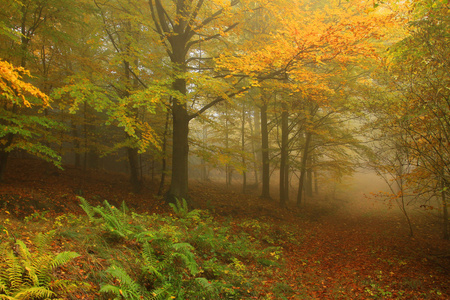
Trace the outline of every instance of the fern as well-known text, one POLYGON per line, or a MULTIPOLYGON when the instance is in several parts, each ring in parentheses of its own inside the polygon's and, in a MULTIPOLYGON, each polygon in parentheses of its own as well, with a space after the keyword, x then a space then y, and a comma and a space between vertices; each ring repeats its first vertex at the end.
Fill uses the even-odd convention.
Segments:
POLYGON ((171 255, 172 259, 177 258, 184 262, 185 265, 192 275, 196 275, 199 271, 198 269, 198 265, 195 259, 195 257, 193 253, 194 247, 188 243, 176 243, 171 246, 173 250, 175 250, 171 255))
POLYGON ((79 254, 74 252, 66 251, 67 252, 62 252, 60 253, 49 262, 49 264, 48 264, 50 269, 53 270, 71 261, 75 258, 79 256, 79 254))
POLYGON ((83 197, 78 197, 82 203, 80 205, 86 213, 91 221, 95 223, 103 223, 103 225, 107 231, 107 232, 120 238, 133 239, 135 234, 135 228, 129 224, 129 218, 127 214, 129 210, 124 202, 122 202, 121 209, 118 209, 113 206, 111 206, 107 200, 103 201, 103 206, 92 207, 83 197), (95 218, 96 214, 101 218, 95 218))
POLYGON ((210 281, 203 277, 198 277, 200 278, 195 278, 195 281, 202 289, 207 291, 211 293, 212 292, 215 290, 214 286, 212 285, 210 281))
POLYGON ((163 287, 156 289, 151 292, 151 298, 150 296, 149 300, 159 300, 174 299, 174 297, 170 297, 170 293, 168 292, 171 288, 172 287, 171 284, 168 283, 163 286, 163 287))
POLYGON ((55 298, 56 294, 52 291, 44 287, 34 286, 27 288, 23 289, 15 295, 15 299, 19 300, 32 299, 48 299, 55 298))
POLYGON ((163 264, 158 261, 156 257, 153 253, 153 251, 149 243, 145 242, 143 246, 142 255, 143 260, 144 264, 142 268, 144 271, 156 276, 158 278, 163 278, 162 273, 161 275, 160 271, 163 267, 163 264))
POLYGON ((170 206, 176 215, 181 218, 185 217, 188 213, 189 211, 187 203, 187 201, 183 198, 181 202, 180 203, 179 199, 176 199, 176 203, 169 203, 170 206))
POLYGON ((112 266, 107 269, 107 273, 114 278, 119 282, 119 286, 116 286, 108 284, 101 287, 100 292, 105 293, 111 293, 117 297, 113 299, 128 299, 132 300, 137 299, 150 299, 150 294, 130 277, 122 268, 116 266, 112 266))
POLYGON ((77 196, 77 197, 80 201, 81 202, 80 207, 84 210, 88 217, 90 221, 94 221, 95 219, 95 213, 93 207, 88 203, 86 199, 80 196, 77 196))
POLYGON ((69 290, 73 286, 73 282, 67 281, 56 281, 53 275, 53 271, 57 268, 67 263, 79 255, 73 252, 62 252, 55 256, 46 247, 54 233, 50 232, 51 233, 38 235, 35 241, 36 250, 32 253, 24 243, 18 239, 12 248, 7 244, 1 244, 0 269, 0 299, 52 299, 57 297, 57 293, 65 290, 69 290))

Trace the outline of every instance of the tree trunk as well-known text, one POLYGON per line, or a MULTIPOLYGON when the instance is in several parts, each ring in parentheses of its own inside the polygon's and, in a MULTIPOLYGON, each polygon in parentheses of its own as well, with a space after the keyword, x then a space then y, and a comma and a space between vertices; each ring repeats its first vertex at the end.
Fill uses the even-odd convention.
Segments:
POLYGON ((305 190, 306 196, 311 197, 312 197, 313 193, 313 180, 312 161, 312 157, 310 154, 307 161, 306 172, 306 183, 305 190))
POLYGON ((271 199, 270 192, 270 172, 269 149, 269 140, 267 110, 267 103, 265 103, 260 107, 261 121, 261 132, 262 164, 262 191, 261 198, 271 199))
MULTIPOLYGON (((254 182, 256 189, 259 185, 259 171, 258 173, 259 165, 259 161, 257 153, 255 148, 255 131, 253 127, 253 123, 254 121, 256 126, 256 118, 252 118, 250 114, 249 119, 250 117, 248 124, 249 122, 250 133, 251 139, 250 137, 251 148, 253 159, 253 164, 254 172, 255 184, 254 182)), ((257 136, 259 136, 259 132, 258 134, 257 136)))
POLYGON ((446 194, 447 193, 445 189, 447 187, 444 183, 442 189, 442 194, 441 199, 442 199, 443 219, 443 237, 445 240, 449 240, 450 239, 449 224, 448 205, 447 201, 446 194))
POLYGON ((255 177, 256 183, 259 187, 260 180, 261 182, 262 162, 262 153, 261 148, 260 150, 256 141, 261 137, 261 126, 260 115, 256 109, 254 112, 254 134, 252 131, 252 136, 256 137, 252 140, 252 146, 255 158, 255 177))
POLYGON ((1 151, 0 149, 0 182, 3 182, 4 180, 4 176, 6 169, 8 159, 10 152, 6 152, 3 148, 1 151))
MULTIPOLYGON (((318 174, 316 168, 313 168, 314 187, 314 192, 316 195, 319 194, 318 174)), ((313 165, 316 165, 317 163, 317 157, 315 154, 313 157, 312 155, 313 161, 313 165)))
MULTIPOLYGON (((229 131, 228 112, 228 105, 226 102, 225 107, 225 150, 228 155, 229 152, 229 131)), ((226 186, 228 189, 231 185, 232 176, 231 172, 231 168, 228 162, 227 162, 225 167, 226 175, 225 173, 226 179, 226 186)))
MULTIPOLYGON (((173 203, 177 200, 176 199, 189 201, 188 192, 188 161, 189 145, 188 141, 189 127, 189 118, 186 107, 186 103, 178 99, 174 99, 172 108, 173 126, 173 142, 172 165, 171 184, 168 192, 166 196, 166 201, 173 203)), ((173 85, 174 90, 178 91, 185 96, 186 93, 186 83, 185 79, 177 78, 173 85)))
POLYGON ((283 208, 287 207, 288 195, 288 175, 287 177, 288 171, 288 139, 289 135, 288 130, 289 130, 288 125, 288 113, 287 108, 285 103, 283 101, 282 105, 281 124, 281 147, 280 152, 281 150, 280 163, 280 186, 279 184, 280 192, 280 206, 283 208))
POLYGON ((130 168, 130 180, 133 190, 134 193, 139 193, 141 190, 142 185, 139 174, 139 157, 137 148, 127 147, 127 151, 129 164, 130 168))
POLYGON ((166 117, 165 126, 163 135, 162 154, 162 159, 161 178, 158 193, 159 196, 162 195, 164 189, 166 173, 167 172, 166 168, 167 162, 167 137, 168 133, 170 116, 167 112, 166 117))
POLYGON ((300 206, 302 202, 303 192, 304 180, 305 182, 306 167, 308 156, 309 147, 311 139, 312 134, 308 131, 306 134, 305 144, 301 162, 301 165, 298 191, 297 198, 297 206, 300 206))
POLYGON ((247 178, 246 166, 245 151, 245 120, 246 122, 245 115, 245 104, 243 104, 242 109, 242 114, 241 133, 241 152, 242 158, 243 176, 243 180, 242 191, 245 195, 246 192, 247 178))

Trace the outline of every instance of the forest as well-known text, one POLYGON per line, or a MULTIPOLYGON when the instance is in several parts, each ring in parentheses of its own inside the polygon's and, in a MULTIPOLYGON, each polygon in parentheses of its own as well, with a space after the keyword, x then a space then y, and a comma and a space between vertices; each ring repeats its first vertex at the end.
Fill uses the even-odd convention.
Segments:
POLYGON ((0 299, 442 299, 450 299, 450 230, 449 226, 450 150, 450 1, 446 0, 39 0, 1 0, 0 13, 0 299))

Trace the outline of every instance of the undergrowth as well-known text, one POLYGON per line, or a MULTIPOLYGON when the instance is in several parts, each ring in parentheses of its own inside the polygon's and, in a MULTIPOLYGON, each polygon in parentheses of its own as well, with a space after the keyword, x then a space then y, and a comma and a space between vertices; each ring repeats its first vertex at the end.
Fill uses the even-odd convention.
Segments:
MULTIPOLYGON (((100 206, 91 206, 87 200, 80 197, 81 205, 87 216, 77 216, 72 214, 62 215, 55 218, 28 218, 24 226, 33 226, 34 221, 42 227, 43 222, 53 229, 52 236, 56 236, 60 242, 60 249, 65 251, 53 257, 58 260, 65 259, 55 264, 51 255, 46 255, 46 261, 37 263, 33 272, 41 272, 48 275, 42 283, 36 281, 33 274, 29 274, 30 279, 22 279, 25 287, 42 286, 50 291, 46 294, 31 296, 26 299, 40 299, 56 297, 54 285, 58 284, 66 299, 227 299, 246 299, 257 298, 262 299, 258 287, 262 286, 261 282, 268 277, 282 264, 281 250, 274 241, 268 245, 247 230, 243 230, 232 222, 218 222, 205 210, 189 210, 184 199, 172 205, 173 213, 161 215, 136 214, 128 209, 124 203, 118 208, 106 201, 100 206), (74 264, 67 266, 61 276, 54 276, 54 270, 76 257, 74 250, 81 254, 74 264), (69 287, 78 287, 78 292, 66 293, 69 287), (89 285, 80 283, 85 280, 89 285)), ((20 274, 27 274, 28 257, 32 255, 25 245, 17 242, 25 254, 18 256, 11 252, 7 256, 11 263, 24 266, 20 274)), ((265 231, 271 229, 263 224, 255 223, 262 228, 254 233, 274 237, 265 231)), ((18 284, 2 283, 1 290, 5 294, 5 286, 16 293, 18 284)), ((11 237, 14 229, 4 222, 1 229, 11 237)), ((5 298, 0 295, 0 299, 23 299, 19 298, 5 298)))

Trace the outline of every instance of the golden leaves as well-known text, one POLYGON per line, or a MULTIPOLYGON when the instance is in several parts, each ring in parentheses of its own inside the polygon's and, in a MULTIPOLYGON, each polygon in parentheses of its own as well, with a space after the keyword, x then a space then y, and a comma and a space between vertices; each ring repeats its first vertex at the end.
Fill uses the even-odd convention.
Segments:
POLYGON ((40 100, 41 101, 40 105, 44 107, 50 106, 50 100, 47 95, 31 84, 24 81, 23 76, 30 76, 30 72, 22 67, 15 67, 11 64, 5 61, 0 60, 0 93, 7 101, 7 105, 16 105, 28 107, 32 107, 32 103, 29 98, 30 96, 40 100))

